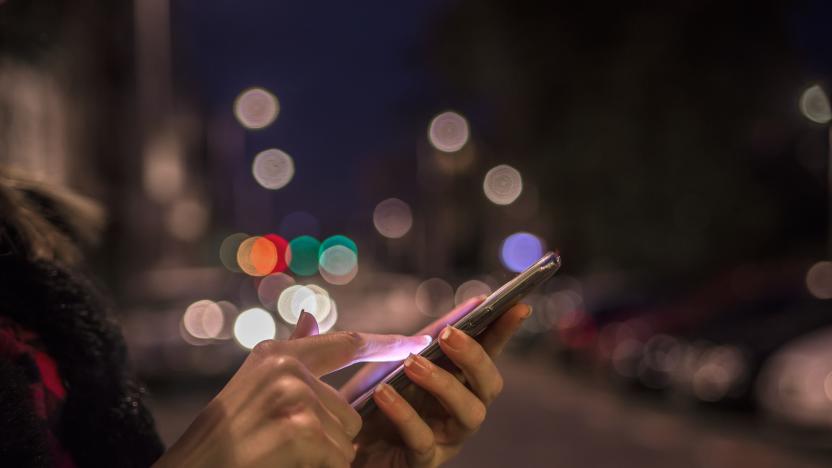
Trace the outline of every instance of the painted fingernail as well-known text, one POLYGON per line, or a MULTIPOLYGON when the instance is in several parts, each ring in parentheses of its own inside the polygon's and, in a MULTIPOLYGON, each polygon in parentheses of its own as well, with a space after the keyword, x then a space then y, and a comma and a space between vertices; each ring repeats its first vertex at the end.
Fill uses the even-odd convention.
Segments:
POLYGON ((317 328, 317 321, 314 315, 302 309, 296 327, 307 327, 311 328, 313 326, 317 328))
POLYGON ((373 394, 377 395, 380 400, 388 404, 393 403, 395 397, 393 393, 391 388, 386 384, 382 383, 377 385, 373 394))
POLYGON ((422 357, 417 355, 412 354, 405 360, 404 365, 405 367, 418 376, 425 377, 430 376, 432 372, 430 368, 430 363, 426 359, 422 357))
POLYGON ((460 332, 452 327, 448 326, 441 332, 440 336, 440 340, 446 344, 450 348, 454 350, 459 350, 463 345, 462 337, 460 336, 460 332))

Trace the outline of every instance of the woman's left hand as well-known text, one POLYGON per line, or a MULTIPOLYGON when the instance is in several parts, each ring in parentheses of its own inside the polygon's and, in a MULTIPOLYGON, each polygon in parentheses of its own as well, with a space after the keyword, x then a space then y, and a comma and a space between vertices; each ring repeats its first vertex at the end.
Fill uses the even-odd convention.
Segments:
MULTIPOLYGON (((477 340, 451 327, 446 327, 439 335, 439 343, 446 356, 460 371, 449 371, 419 356, 412 355, 405 363, 405 371, 409 379, 415 383, 406 389, 403 396, 387 385, 377 386, 373 397, 380 410, 364 421, 363 429, 356 439, 358 453, 353 466, 386 467, 435 467, 455 456, 467 438, 479 429, 485 418, 487 406, 502 392, 503 380, 493 360, 532 310, 526 305, 517 305, 503 315, 477 340)), ((361 379, 378 364, 369 364, 353 379, 361 379)), ((462 305, 471 308, 479 302, 475 301, 462 305)))

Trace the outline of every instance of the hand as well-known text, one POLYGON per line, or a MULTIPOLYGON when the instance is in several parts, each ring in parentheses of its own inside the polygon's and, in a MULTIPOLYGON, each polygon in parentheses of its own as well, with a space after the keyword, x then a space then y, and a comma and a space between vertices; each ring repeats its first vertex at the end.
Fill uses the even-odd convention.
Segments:
POLYGON ((159 467, 272 467, 320 466, 333 467, 349 466, 355 456, 353 440, 362 427, 361 418, 333 388, 319 380, 321 376, 356 362, 406 358, 408 353, 421 351, 428 342, 424 336, 377 335, 345 332, 338 332, 321 336, 312 336, 286 341, 267 340, 257 345, 231 380, 200 414, 186 432, 154 466, 159 467))
MULTIPOLYGON (((517 305, 500 317, 477 341, 460 331, 447 326, 439 335, 440 347, 456 369, 447 370, 419 356, 410 356, 405 362, 405 373, 417 385, 410 385, 401 396, 391 386, 383 385, 377 387, 373 397, 380 410, 364 421, 363 429, 356 439, 358 450, 355 466, 377 467, 432 467, 440 465, 457 454, 465 440, 479 428, 486 416, 486 408, 501 392, 503 382, 493 360, 532 310, 526 305, 517 305)), ((341 391, 351 396, 361 381, 379 365, 366 365, 341 391)), ((444 323, 448 323, 482 302, 482 298, 467 302, 447 315, 444 323)), ((429 332, 444 324, 438 321, 421 332, 429 332)))

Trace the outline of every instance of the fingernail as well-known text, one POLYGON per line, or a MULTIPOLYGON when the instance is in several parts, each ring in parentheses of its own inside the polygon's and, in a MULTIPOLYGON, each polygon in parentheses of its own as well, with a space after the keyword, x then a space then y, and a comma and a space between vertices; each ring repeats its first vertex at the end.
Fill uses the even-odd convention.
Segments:
POLYGON ((526 313, 523 315, 523 319, 525 319, 531 316, 533 309, 531 305, 529 305, 528 304, 526 313))
POLYGON ((462 338, 459 331, 448 325, 440 334, 440 340, 445 343, 447 347, 451 348, 453 350, 459 350, 463 345, 462 338))
POLYGON ((310 320, 310 319, 314 319, 314 316, 308 312, 302 309, 300 313, 298 321, 296 325, 298 326, 306 324, 306 322, 310 320))
POLYGON ((393 402, 395 398, 388 384, 380 383, 382 384, 377 385, 374 392, 375 395, 378 395, 379 399, 385 403, 389 404, 393 402))
POLYGON ((418 376, 425 377, 430 376, 432 372, 430 368, 430 363, 426 359, 422 357, 417 355, 412 354, 404 361, 404 366, 418 376))

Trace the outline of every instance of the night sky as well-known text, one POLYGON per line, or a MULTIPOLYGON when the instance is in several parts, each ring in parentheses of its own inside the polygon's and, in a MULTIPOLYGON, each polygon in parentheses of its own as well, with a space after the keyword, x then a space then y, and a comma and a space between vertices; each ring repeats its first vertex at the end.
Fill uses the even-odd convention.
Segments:
MULTIPOLYGON (((369 221, 372 208, 379 200, 369 200, 357 186, 362 180, 360 172, 379 164, 391 164, 381 158, 402 160, 393 164, 415 167, 416 148, 424 136, 430 115, 450 107, 440 96, 441 83, 427 72, 423 59, 432 24, 449 4, 437 1, 411 2, 280 2, 259 0, 246 3, 246 8, 233 1, 200 2, 189 0, 172 3, 175 64, 179 86, 178 92, 196 100, 210 118, 232 119, 232 104, 239 91, 251 86, 262 86, 277 94, 282 109, 276 122, 264 130, 245 132, 245 154, 239 154, 235 178, 238 184, 253 184, 243 189, 271 212, 267 224, 276 226, 283 215, 295 210, 306 210, 321 218, 324 230, 344 229, 359 212, 369 221), (272 146, 282 149, 295 158, 296 174, 289 186, 277 192, 267 192, 255 186, 250 174, 250 163, 256 153, 272 146), (414 115, 413 109, 424 109, 425 115, 414 115)), ((416 178, 400 181, 397 197, 412 191, 416 178)), ((266 224, 245 221, 234 229, 265 229, 266 224)))

